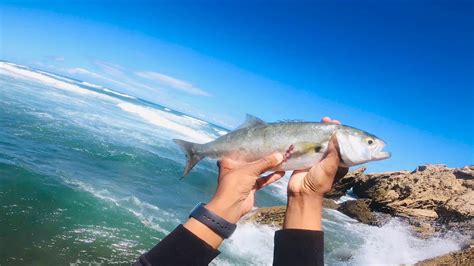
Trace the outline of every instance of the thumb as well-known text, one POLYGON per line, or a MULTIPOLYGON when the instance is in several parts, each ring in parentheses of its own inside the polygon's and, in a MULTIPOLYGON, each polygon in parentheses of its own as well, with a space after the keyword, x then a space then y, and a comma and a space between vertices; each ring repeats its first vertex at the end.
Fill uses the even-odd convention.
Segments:
POLYGON ((334 177, 336 173, 339 166, 340 158, 338 150, 338 145, 336 137, 332 137, 329 143, 327 151, 322 160, 315 166, 314 166, 310 169, 310 173, 317 176, 319 175, 326 176, 334 177))
POLYGON ((279 153, 275 153, 254 162, 250 163, 248 169, 257 175, 259 175, 264 172, 265 172, 275 167, 280 164, 283 160, 283 155, 279 153))

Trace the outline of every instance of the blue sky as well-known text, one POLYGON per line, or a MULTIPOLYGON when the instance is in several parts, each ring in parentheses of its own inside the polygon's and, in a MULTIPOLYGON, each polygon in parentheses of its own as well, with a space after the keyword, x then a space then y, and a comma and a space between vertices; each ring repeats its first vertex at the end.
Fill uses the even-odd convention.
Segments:
POLYGON ((307 1, 298 3, 286 1, 229 1, 208 1, 51 1, 3 1, 0 5, 0 59, 7 60, 97 83, 183 111, 230 128, 240 123, 246 112, 270 121, 285 119, 317 120, 324 115, 336 117, 345 123, 371 132, 386 140, 394 155, 392 159, 377 164, 379 169, 410 169, 421 163, 446 163, 451 166, 474 164, 474 111, 472 107, 474 86, 474 3, 469 1, 307 1))

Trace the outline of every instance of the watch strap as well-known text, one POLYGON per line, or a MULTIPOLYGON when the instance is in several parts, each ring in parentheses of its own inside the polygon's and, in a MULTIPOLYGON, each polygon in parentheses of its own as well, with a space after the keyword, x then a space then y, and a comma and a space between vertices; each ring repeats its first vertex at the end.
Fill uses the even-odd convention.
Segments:
POLYGON ((220 236, 225 239, 230 237, 236 228, 236 224, 233 224, 227 221, 216 214, 212 212, 205 208, 204 203, 200 203, 194 207, 189 216, 199 221, 204 224, 220 236))

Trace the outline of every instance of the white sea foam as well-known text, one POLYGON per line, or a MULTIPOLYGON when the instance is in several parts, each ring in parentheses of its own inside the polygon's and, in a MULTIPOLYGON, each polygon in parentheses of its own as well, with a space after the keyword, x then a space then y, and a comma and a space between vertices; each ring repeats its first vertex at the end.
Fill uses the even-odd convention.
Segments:
POLYGON ((365 226, 361 233, 364 233, 364 242, 355 252, 355 254, 350 262, 353 265, 390 265, 413 264, 419 261, 449 253, 460 249, 463 241, 463 237, 455 233, 453 233, 448 236, 439 236, 426 239, 419 238, 413 235, 408 225, 396 219, 392 219, 389 223, 381 227, 365 226))
POLYGON ((200 124, 209 124, 208 122, 192 117, 186 115, 182 115, 182 117, 184 117, 192 121, 193 122, 200 124))
POLYGON ((172 111, 172 110, 168 108, 164 108, 164 110, 169 112, 172 111))
MULTIPOLYGON (((45 75, 46 75, 59 80, 65 81, 71 83, 75 83, 75 81, 71 79, 64 77, 51 73, 43 71, 37 70, 31 70, 45 75)), ((17 66, 16 64, 15 66, 17 66)))
POLYGON ((124 97, 133 99, 137 99, 135 97, 122 93, 109 89, 105 88, 103 88, 104 91, 118 95, 124 97))
POLYGON ((103 86, 98 85, 83 81, 83 82, 80 83, 86 86, 94 88, 99 89, 103 88, 103 86))
POLYGON ((336 199, 336 203, 340 204, 346 201, 352 200, 356 200, 357 198, 357 197, 353 192, 352 188, 347 191, 346 190, 346 194, 342 196, 337 200, 336 199))
POLYGON ((227 134, 228 132, 221 130, 220 129, 217 133, 222 136, 227 134))
POLYGON ((130 212, 140 220, 142 224, 157 231, 167 234, 170 232, 159 225, 165 221, 179 223, 179 220, 172 214, 162 210, 156 206, 139 200, 139 199, 134 196, 129 196, 121 198, 117 198, 110 193, 107 189, 99 189, 92 186, 81 181, 65 177, 62 177, 63 181, 68 184, 90 193, 99 199, 113 203, 113 204, 130 212))
MULTIPOLYGON (((448 236, 438 236, 426 239, 422 239, 413 235, 409 225, 397 219, 393 219, 382 227, 370 226, 359 223, 339 212, 331 210, 331 221, 324 220, 325 233, 327 242, 331 238, 330 234, 340 234, 344 236, 333 250, 326 250, 326 262, 332 265, 389 265, 412 264, 425 259, 446 254, 461 248, 464 238, 454 233, 448 236), (333 228, 338 227, 336 231, 326 230, 328 226, 333 228)), ((238 224, 237 229, 233 236, 222 245, 222 252, 230 254, 232 262, 222 258, 215 261, 214 265, 234 265, 236 260, 240 261, 244 264, 261 265, 271 265, 272 261, 274 233, 278 228, 250 223, 238 224)))
POLYGON ((82 88, 78 86, 65 81, 65 79, 61 79, 55 78, 49 75, 43 74, 36 71, 20 67, 14 64, 4 62, 0 62, 0 74, 8 75, 17 78, 36 81, 41 83, 45 85, 75 93, 85 95, 90 95, 99 98, 105 99, 111 101, 117 101, 112 97, 89 90, 82 88))
POLYGON ((187 119, 165 112, 159 110, 133 104, 124 102, 116 105, 120 108, 125 111, 139 116, 148 122, 152 124, 172 131, 181 136, 185 136, 192 141, 203 143, 207 142, 212 141, 215 137, 209 134, 203 130, 199 127, 194 127, 187 125, 186 121, 187 119))
POLYGON ((234 234, 227 240, 224 243, 221 247, 222 252, 228 254, 232 257, 233 262, 222 259, 216 261, 214 265, 235 265, 235 261, 241 261, 242 265, 248 264, 257 265, 271 265, 273 254, 273 235, 276 228, 264 225, 258 225, 251 223, 243 223, 238 225, 234 234))

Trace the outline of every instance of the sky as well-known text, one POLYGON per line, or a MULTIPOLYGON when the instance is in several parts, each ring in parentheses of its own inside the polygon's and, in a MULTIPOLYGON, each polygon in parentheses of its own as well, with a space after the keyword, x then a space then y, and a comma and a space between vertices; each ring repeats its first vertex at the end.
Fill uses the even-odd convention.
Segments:
POLYGON ((387 150, 392 151, 393 157, 378 164, 376 169, 411 169, 422 163, 445 163, 451 166, 474 165, 474 76, 474 1, 220 1, 202 0, 198 1, 1 1, 0 6, 0 59, 89 81, 158 103, 229 128, 237 127, 247 112, 268 121, 295 119, 314 121, 325 115, 339 119, 344 123, 378 135, 388 143, 387 150))

